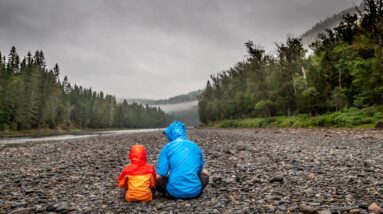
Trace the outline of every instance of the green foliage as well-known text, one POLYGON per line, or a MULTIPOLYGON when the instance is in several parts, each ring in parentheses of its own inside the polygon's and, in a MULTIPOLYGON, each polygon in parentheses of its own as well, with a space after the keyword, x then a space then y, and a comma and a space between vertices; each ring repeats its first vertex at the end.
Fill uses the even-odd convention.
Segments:
POLYGON ((271 116, 271 110, 274 105, 274 103, 270 100, 262 100, 258 102, 255 106, 255 110, 263 112, 264 114, 265 115, 269 117, 271 116))
POLYGON ((290 117, 282 116, 278 117, 266 118, 251 118, 240 120, 226 120, 213 122, 208 125, 219 128, 253 128, 276 127, 303 127, 305 128, 318 127, 373 127, 379 121, 383 120, 383 106, 373 106, 366 108, 360 110, 356 108, 350 108, 337 112, 316 116, 313 117, 306 114, 302 114, 290 117))
POLYGON ((115 97, 110 95, 106 95, 102 92, 97 92, 77 86, 72 87, 66 76, 62 82, 59 78, 59 68, 57 64, 51 69, 46 69, 46 64, 44 55, 42 51, 36 51, 34 56, 29 52, 25 58, 21 62, 14 46, 12 47, 8 59, 2 58, 0 54, 0 130, 24 130, 37 128, 42 129, 51 128, 106 128, 111 127, 128 128, 162 127, 168 124, 170 119, 161 109, 153 107, 140 105, 134 103, 129 105, 126 101, 122 103, 117 103, 115 97))
POLYGON ((335 88, 333 92, 331 97, 332 99, 332 103, 331 103, 334 108, 335 106, 336 111, 340 110, 341 109, 347 105, 347 100, 346 93, 345 89, 342 89, 338 87, 336 88, 335 88))
POLYGON ((199 98, 199 108, 201 123, 211 123, 215 121, 223 121, 221 126, 250 127, 262 127, 266 124, 278 126, 352 126, 372 122, 372 118, 365 118, 357 114, 352 114, 353 110, 342 111, 346 108, 366 108, 370 106, 383 105, 383 3, 379 0, 363 0, 358 10, 359 16, 355 14, 344 14, 343 18, 339 25, 333 29, 328 29, 323 33, 319 35, 317 40, 310 46, 313 50, 313 54, 308 57, 300 39, 289 36, 285 43, 277 44, 277 50, 276 55, 267 55, 264 50, 258 47, 251 41, 245 43, 249 57, 243 62, 237 63, 234 67, 216 75, 213 75, 199 98), (290 120, 282 117, 295 115, 307 115, 308 119, 304 116, 293 117, 290 120), (269 117, 262 120, 246 120, 246 118, 269 117), (268 118, 272 116, 282 116, 281 122, 277 117, 268 118), (328 115, 315 117, 315 119, 308 117, 316 115, 328 115), (232 119, 245 119, 236 121, 232 119))

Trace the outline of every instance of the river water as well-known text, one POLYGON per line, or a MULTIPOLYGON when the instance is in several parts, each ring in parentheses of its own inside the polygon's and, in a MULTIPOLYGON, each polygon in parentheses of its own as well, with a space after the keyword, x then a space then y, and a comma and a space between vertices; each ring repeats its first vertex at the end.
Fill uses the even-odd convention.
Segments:
POLYGON ((110 136, 115 135, 130 134, 137 133, 150 132, 164 130, 162 129, 134 129, 132 130, 120 130, 104 131, 96 132, 91 134, 77 135, 59 135, 55 136, 37 137, 24 137, 10 138, 0 139, 0 145, 11 144, 18 144, 30 142, 36 142, 55 141, 72 139, 76 139, 87 138, 97 136, 110 136))

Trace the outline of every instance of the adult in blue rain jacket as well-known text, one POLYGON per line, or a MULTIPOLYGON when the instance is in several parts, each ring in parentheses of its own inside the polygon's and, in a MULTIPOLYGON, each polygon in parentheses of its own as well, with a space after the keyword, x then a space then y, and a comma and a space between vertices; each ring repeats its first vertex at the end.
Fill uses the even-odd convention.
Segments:
POLYGON ((202 190, 206 187, 209 179, 207 172, 204 168, 204 160, 202 152, 199 146, 195 143, 189 140, 188 141, 185 125, 181 122, 175 121, 165 129, 163 133, 167 136, 168 142, 161 150, 157 166, 157 172, 158 176, 157 183, 157 191, 170 198, 183 199, 189 199, 198 197, 202 194, 202 190))

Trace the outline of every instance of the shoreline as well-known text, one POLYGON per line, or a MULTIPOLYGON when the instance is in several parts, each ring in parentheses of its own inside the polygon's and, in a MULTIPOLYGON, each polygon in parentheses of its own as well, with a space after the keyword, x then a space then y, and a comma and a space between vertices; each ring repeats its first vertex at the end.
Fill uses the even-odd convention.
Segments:
POLYGON ((112 130, 106 130, 89 132, 85 132, 74 134, 64 134, 66 133, 56 135, 36 136, 30 137, 26 136, 6 138, 0 138, 0 151, 6 148, 11 147, 16 147, 22 145, 33 145, 41 143, 71 140, 77 140, 95 137, 106 137, 111 136, 126 135, 140 133, 155 132, 163 129, 156 128, 154 129, 134 129, 112 130))
POLYGON ((152 129, 158 129, 156 128, 144 128, 124 129, 110 128, 107 128, 103 129, 75 129, 67 130, 45 129, 34 129, 19 131, 0 131, 0 140, 4 139, 8 139, 26 137, 32 138, 45 137, 53 136, 70 135, 80 135, 95 134, 101 132, 116 131, 116 132, 120 131, 131 130, 152 129))

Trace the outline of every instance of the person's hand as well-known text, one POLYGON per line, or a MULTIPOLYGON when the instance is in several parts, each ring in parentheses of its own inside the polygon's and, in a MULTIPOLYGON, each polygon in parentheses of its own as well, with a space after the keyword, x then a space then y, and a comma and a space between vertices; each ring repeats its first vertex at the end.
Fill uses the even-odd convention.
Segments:
POLYGON ((208 177, 209 175, 209 174, 207 170, 208 169, 203 168, 202 173, 203 174, 207 175, 208 177))

